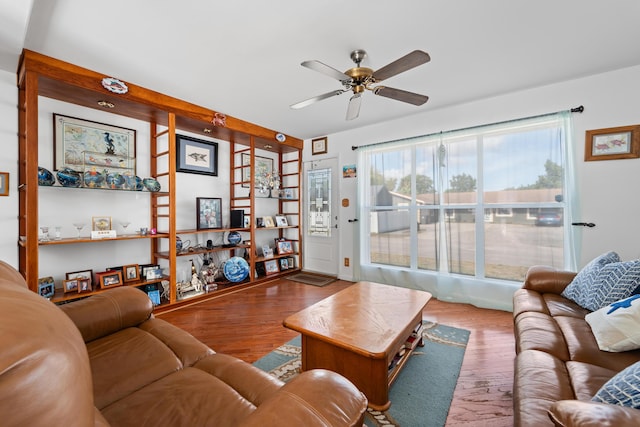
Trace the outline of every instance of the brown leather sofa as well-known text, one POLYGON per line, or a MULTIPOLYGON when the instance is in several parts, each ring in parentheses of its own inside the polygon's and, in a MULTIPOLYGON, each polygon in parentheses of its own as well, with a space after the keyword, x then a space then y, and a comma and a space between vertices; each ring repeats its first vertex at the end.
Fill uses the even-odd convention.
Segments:
POLYGON ((118 288, 59 307, 27 289, 22 276, 9 265, 0 261, 0 425, 5 426, 266 426, 361 426, 367 404, 365 396, 341 375, 323 370, 308 371, 285 384, 251 365, 233 357, 216 353, 187 333, 152 315, 152 304, 144 293, 132 287, 118 288))
POLYGON ((640 426, 640 410, 610 404, 592 403, 591 399, 604 384, 617 373, 640 359, 640 350, 617 353, 601 351, 584 316, 590 312, 560 295, 576 274, 543 266, 536 266, 529 269, 523 287, 514 294, 514 328, 516 351, 513 398, 514 402, 514 426, 613 426, 617 427, 640 426))

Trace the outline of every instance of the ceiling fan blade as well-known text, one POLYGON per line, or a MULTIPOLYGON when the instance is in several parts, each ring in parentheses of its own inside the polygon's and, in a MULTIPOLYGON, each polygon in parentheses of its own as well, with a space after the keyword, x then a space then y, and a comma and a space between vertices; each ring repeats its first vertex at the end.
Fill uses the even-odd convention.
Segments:
POLYGON ((290 108, 295 109, 299 109, 305 107, 314 103, 331 97, 340 95, 348 91, 346 90, 335 90, 330 92, 319 95, 297 103, 291 105, 290 108))
POLYGON ((430 57, 427 53, 420 50, 414 50, 414 51, 379 69, 373 72, 373 76, 375 81, 379 82, 416 67, 430 61, 430 57))
POLYGON ((356 119, 359 115, 360 108, 361 102, 361 97, 362 93, 355 93, 351 98, 349 102, 346 116, 346 120, 351 120, 356 119))
POLYGON ((310 69, 321 73, 341 81, 350 81, 351 77, 338 70, 319 61, 315 60, 309 60, 301 63, 301 65, 310 69))
POLYGON ((385 97, 412 104, 417 106, 422 105, 429 99, 428 96, 423 95, 402 90, 383 86, 378 86, 372 90, 374 94, 385 97))

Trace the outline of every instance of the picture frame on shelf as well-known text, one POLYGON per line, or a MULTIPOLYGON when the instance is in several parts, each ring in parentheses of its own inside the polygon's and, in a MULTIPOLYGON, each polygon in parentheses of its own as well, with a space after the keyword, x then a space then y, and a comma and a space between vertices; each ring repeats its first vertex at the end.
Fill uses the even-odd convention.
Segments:
POLYGON ((9 194, 9 172, 0 172, 0 196, 8 196, 9 194))
POLYGON ((88 278, 81 277, 81 278, 76 279, 78 282, 78 293, 81 293, 92 292, 93 290, 92 280, 88 278))
POLYGON ((285 215, 275 215, 275 225, 278 227, 286 227, 289 225, 287 219, 285 215))
POLYGON ((593 130, 586 130, 585 151, 585 161, 610 160, 636 158, 640 157, 640 125, 634 125, 630 126, 626 126, 593 130))
POLYGON ((214 198, 198 197, 196 200, 196 212, 197 228, 198 230, 213 229, 218 229, 222 228, 222 198, 214 198))
POLYGON ((278 261, 277 259, 272 259, 274 260, 268 260, 264 262, 265 271, 265 275, 269 276, 270 275, 275 274, 280 272, 278 261))
POLYGON ((53 277, 48 277, 38 278, 38 294, 45 298, 50 298, 54 296, 55 292, 55 283, 53 277))
POLYGON ((288 264, 288 259, 286 258, 280 258, 279 261, 280 265, 280 269, 281 271, 289 269, 288 264))
POLYGON ((140 279, 139 268, 138 264, 132 264, 128 265, 123 266, 123 278, 124 282, 130 282, 137 281, 140 279))
POLYGON ((277 251, 279 255, 286 254, 291 254, 294 252, 293 249, 292 241, 286 240, 282 241, 277 242, 277 251))
POLYGON ((97 280, 99 281, 99 285, 101 289, 111 288, 123 285, 123 281, 122 272, 118 270, 111 271, 107 271, 101 272, 96 273, 97 280))
POLYGON ((53 113, 54 127, 54 169, 58 170, 68 167, 77 171, 83 171, 84 165, 84 152, 89 151, 124 157, 131 159, 132 168, 135 175, 136 143, 136 130, 53 113))
POLYGON ((176 171, 181 172, 214 176, 218 176, 218 143, 213 141, 204 140, 183 135, 176 135, 176 171))
MULTIPOLYGON (((91 269, 87 269, 89 270, 84 270, 71 272, 67 272, 65 275, 66 280, 77 279, 85 279, 89 281, 89 287, 92 287, 93 281, 93 270, 91 269)), ((78 291, 81 292, 80 287, 81 283, 77 284, 79 285, 78 291)))
POLYGON ((78 285, 79 279, 72 279, 68 280, 63 280, 63 293, 65 294, 74 293, 78 293, 78 285))
MULTIPOLYGON (((274 159, 255 155, 254 158, 254 183, 253 187, 258 187, 258 176, 263 176, 274 173, 274 159)), ((251 162, 251 156, 247 153, 241 153, 242 177, 242 187, 247 188, 251 187, 250 183, 251 181, 251 168, 250 170, 251 162)))
POLYGON ((323 154, 328 152, 328 139, 327 137, 324 137, 320 138, 312 139, 312 155, 323 154))
POLYGON ((93 216, 92 219, 92 231, 107 231, 112 229, 112 218, 109 216, 93 216))
POLYGON ((275 227, 275 223, 273 217, 271 216, 265 216, 264 218, 263 216, 264 223, 264 227, 267 228, 271 228, 275 227))

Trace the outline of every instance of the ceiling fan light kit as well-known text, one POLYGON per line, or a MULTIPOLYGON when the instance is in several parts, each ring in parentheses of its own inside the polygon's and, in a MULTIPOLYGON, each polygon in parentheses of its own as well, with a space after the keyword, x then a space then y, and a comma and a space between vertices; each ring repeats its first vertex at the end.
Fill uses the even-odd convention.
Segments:
POLYGON ((348 69, 344 73, 317 60, 302 61, 302 66, 321 73, 340 81, 343 86, 342 90, 335 90, 297 103, 289 106, 294 109, 302 108, 322 100, 343 94, 347 92, 353 92, 347 109, 346 120, 353 120, 359 116, 362 94, 367 89, 375 95, 396 100, 418 106, 422 105, 429 100, 427 96, 399 89, 382 86, 373 86, 374 84, 416 67, 430 61, 429 54, 420 50, 415 50, 375 71, 371 68, 359 66, 363 59, 367 56, 366 51, 359 49, 351 52, 350 56, 356 67, 348 69))

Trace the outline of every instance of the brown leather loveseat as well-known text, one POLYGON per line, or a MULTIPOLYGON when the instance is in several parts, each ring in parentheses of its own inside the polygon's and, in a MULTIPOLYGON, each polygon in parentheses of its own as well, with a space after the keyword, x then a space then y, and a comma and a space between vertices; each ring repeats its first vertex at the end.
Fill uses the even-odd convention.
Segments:
POLYGON ((601 351, 585 316, 590 312, 560 294, 577 274, 549 267, 536 266, 529 269, 523 287, 514 294, 514 328, 516 351, 513 398, 514 402, 514 426, 549 426, 640 426, 640 410, 609 404, 591 402, 592 398, 605 383, 625 368, 640 360, 640 349, 616 353, 601 351))
POLYGON ((142 291, 128 287, 114 289, 86 299, 59 307, 27 289, 23 278, 15 269, 0 260, 0 425, 5 426, 273 426, 361 426, 367 402, 362 393, 339 374, 322 370, 307 371, 285 384, 249 364, 229 356, 216 353, 187 333, 152 315, 152 303, 142 291))

